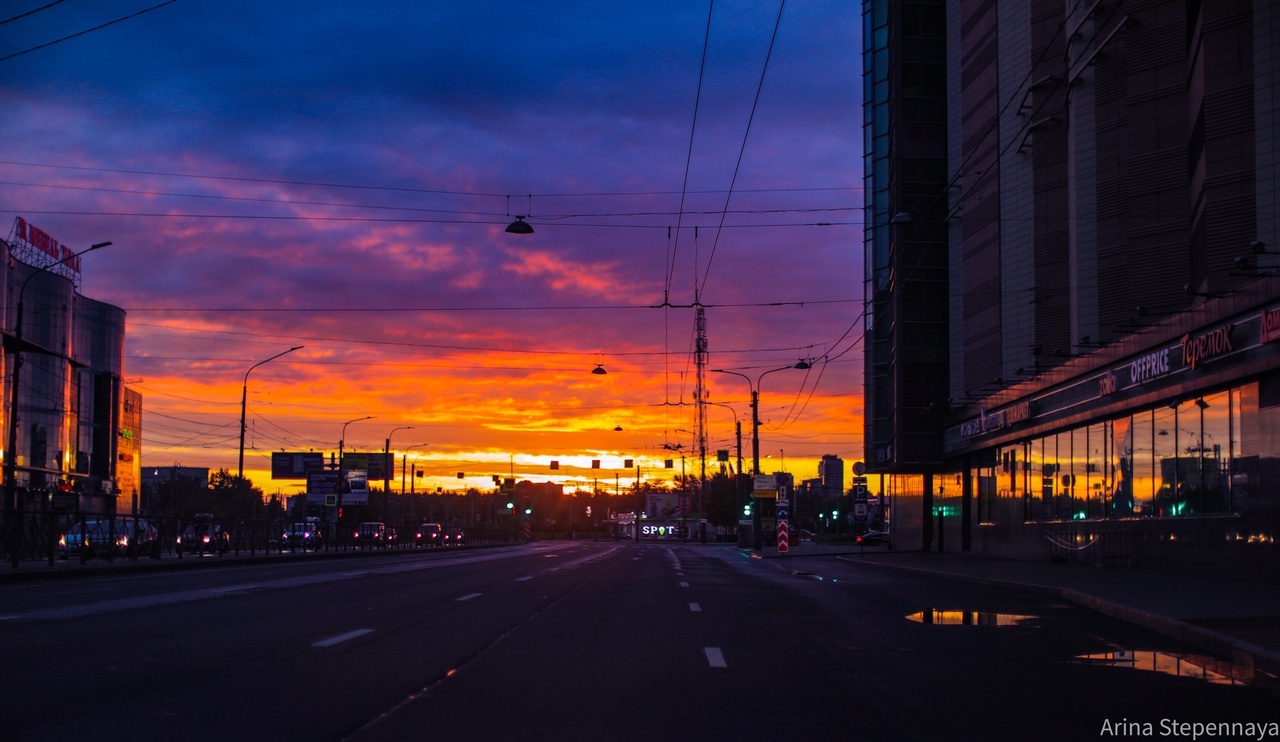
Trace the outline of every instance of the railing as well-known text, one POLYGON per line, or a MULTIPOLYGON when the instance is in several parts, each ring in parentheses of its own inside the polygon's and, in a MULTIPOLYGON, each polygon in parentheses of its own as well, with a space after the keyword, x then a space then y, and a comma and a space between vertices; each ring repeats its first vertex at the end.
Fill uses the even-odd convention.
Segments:
MULTIPOLYGON (((312 523, 321 538, 300 547, 281 537, 298 521, 278 519, 234 519, 228 518, 110 515, 79 512, 63 513, 20 511, 12 517, 0 511, 0 557, 16 569, 23 563, 86 564, 97 561, 184 559, 233 556, 401 550, 410 551, 433 547, 416 539, 418 523, 387 524, 382 538, 361 538, 359 523, 312 523)), ((463 536, 460 544, 453 540, 434 548, 472 547, 516 543, 522 540, 520 528, 445 526, 445 533, 460 529, 463 536)))

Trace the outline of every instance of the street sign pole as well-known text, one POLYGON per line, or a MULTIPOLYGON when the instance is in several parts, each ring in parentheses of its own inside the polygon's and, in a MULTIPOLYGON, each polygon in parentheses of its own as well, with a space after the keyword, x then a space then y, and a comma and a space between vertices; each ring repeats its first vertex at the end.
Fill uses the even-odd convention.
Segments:
POLYGON ((789 499, 779 497, 776 504, 777 534, 777 547, 779 554, 785 554, 789 552, 789 499))

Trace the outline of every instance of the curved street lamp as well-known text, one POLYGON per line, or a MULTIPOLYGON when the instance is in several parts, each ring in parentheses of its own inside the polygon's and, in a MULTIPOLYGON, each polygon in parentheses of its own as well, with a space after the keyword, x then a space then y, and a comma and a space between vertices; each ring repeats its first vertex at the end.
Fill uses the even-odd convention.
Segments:
POLYGON ((400 426, 392 429, 388 434, 385 440, 384 451, 384 518, 389 515, 390 489, 390 484, 394 471, 394 462, 390 452, 390 447, 391 437, 396 431, 406 429, 413 429, 414 426, 400 426))
POLYGON ((342 505, 342 500, 343 490, 346 485, 344 458, 345 430, 352 423, 371 419, 375 416, 366 416, 345 422, 342 429, 342 435, 339 442, 339 455, 337 493, 337 499, 336 504, 340 511, 342 505))
POLYGON ((300 349, 305 346, 296 346, 257 363, 250 367, 245 373, 242 388, 242 397, 240 423, 238 479, 243 480, 243 474, 245 443, 246 421, 247 389, 247 382, 250 372, 256 368, 282 356, 300 349))
MULTIPOLYGON (((14 327, 14 339, 13 368, 11 380, 11 399, 8 422, 8 440, 4 455, 4 475, 6 491, 6 531, 15 528, 18 506, 18 493, 16 483, 18 414, 20 379, 23 357, 23 315, 25 290, 33 278, 57 266, 71 261, 87 253, 114 244, 108 241, 94 244, 84 250, 68 255, 57 261, 32 271, 21 285, 16 306, 16 319, 14 327)), ((16 544, 10 543, 13 567, 18 567, 18 552, 16 544)))
MULTIPOLYGON (((750 377, 742 373, 724 369, 710 369, 714 372, 730 374, 741 377, 747 380, 751 395, 752 423, 753 475, 758 475, 760 471, 759 434, 759 393, 760 383, 765 375, 779 371, 790 369, 807 370, 811 368, 811 364, 802 359, 797 364, 766 370, 758 375, 753 386, 750 377)), ((753 532, 755 548, 759 550, 762 546, 760 527, 760 508, 755 506, 752 510, 753 532)))

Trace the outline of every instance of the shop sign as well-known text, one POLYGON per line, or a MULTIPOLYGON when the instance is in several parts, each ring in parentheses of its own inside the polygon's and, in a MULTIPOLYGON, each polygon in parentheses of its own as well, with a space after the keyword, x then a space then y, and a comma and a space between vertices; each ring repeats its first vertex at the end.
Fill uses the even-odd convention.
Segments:
POLYGON ((1169 349, 1165 348, 1138 358, 1130 364, 1130 373, 1131 383, 1140 384, 1164 375, 1169 372, 1169 349))
POLYGON ((1005 411, 1001 410, 988 415, 984 408, 977 419, 965 422, 961 425, 960 434, 963 439, 980 435, 1003 428, 1005 424, 1005 411))
POLYGON ((1116 393, 1119 389, 1119 381, 1115 371, 1109 371, 1099 379, 1099 396, 1104 397, 1116 393))
POLYGON ((1207 360, 1230 353, 1235 350, 1232 337, 1235 327, 1233 323, 1206 333, 1193 337, 1189 334, 1182 338, 1183 358, 1184 364, 1195 370, 1203 360, 1207 360))
POLYGON ((1011 425, 1026 421, 1031 418, 1030 401, 1026 400, 1015 404, 1009 407, 1004 410, 1005 424, 1011 425))
POLYGON ((1280 308, 1271 310, 1264 310, 1261 317, 1261 324, 1260 343, 1269 343, 1280 339, 1280 308))

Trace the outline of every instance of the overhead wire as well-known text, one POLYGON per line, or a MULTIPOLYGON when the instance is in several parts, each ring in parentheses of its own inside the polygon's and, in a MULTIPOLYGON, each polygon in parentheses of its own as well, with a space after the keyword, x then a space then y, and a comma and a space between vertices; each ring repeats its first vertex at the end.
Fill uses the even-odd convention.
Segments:
POLYGON ((177 2, 177 0, 167 0, 159 4, 93 27, 32 47, 1 57, 0 62, 5 61, 65 42, 128 20, 177 2))

